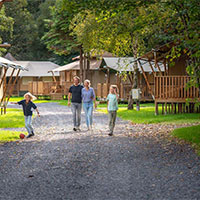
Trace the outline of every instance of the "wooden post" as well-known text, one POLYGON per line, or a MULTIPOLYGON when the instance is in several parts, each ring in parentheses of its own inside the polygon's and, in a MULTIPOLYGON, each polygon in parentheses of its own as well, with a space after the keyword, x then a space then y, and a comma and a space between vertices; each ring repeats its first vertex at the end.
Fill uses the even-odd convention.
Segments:
POLYGON ((153 94, 149 83, 144 70, 141 64, 140 60, 138 60, 138 62, 140 66, 144 77, 147 84, 147 86, 151 95, 152 95, 152 96, 154 100, 154 94, 153 94))
POLYGON ((8 68, 6 68, 5 67, 4 72, 2 79, 0 81, 0 89, 1 87, 6 76, 6 75, 8 68))
POLYGON ((154 55, 155 65, 158 69, 160 73, 161 77, 162 75, 162 73, 160 67, 157 62, 157 56, 156 51, 154 51, 154 55))
POLYGON ((155 72, 151 63, 150 60, 148 60, 150 67, 153 73, 154 77, 156 76, 156 72, 155 72))
POLYGON ((171 103, 171 112, 173 115, 174 109, 174 103, 171 103))
POLYGON ((155 102, 155 115, 158 115, 159 114, 158 109, 158 104, 159 103, 155 102))
POLYGON ((164 114, 164 103, 162 103, 162 114, 164 114))
POLYGON ((81 46, 80 49, 80 65, 79 63, 80 67, 80 81, 82 84, 83 80, 83 51, 81 46))
POLYGON ((165 101, 165 116, 167 113, 167 103, 165 101))
MULTIPOLYGON (((4 90, 2 100, 1 98, 0 103, 1 105, 4 100, 5 100, 7 88, 9 88, 13 75, 15 71, 15 67, 12 71, 11 75, 9 79, 8 84, 6 84, 4 90)), ((5 80, 6 82, 6 78, 5 76, 5 80)))

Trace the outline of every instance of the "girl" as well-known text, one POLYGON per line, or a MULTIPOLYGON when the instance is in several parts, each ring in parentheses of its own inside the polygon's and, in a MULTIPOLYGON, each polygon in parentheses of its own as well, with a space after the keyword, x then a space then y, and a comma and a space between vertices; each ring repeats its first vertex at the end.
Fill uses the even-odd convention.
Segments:
POLYGON ((85 114, 86 123, 88 130, 92 129, 92 123, 93 107, 93 101, 95 104, 95 109, 96 107, 96 101, 94 89, 91 87, 90 86, 90 82, 89 80, 85 80, 84 83, 84 88, 82 90, 82 95, 83 107, 85 114))
POLYGON ((108 108, 109 124, 109 134, 107 135, 111 136, 113 135, 113 131, 115 126, 116 116, 117 116, 118 104, 118 99, 119 97, 117 93, 117 86, 113 85, 110 86, 110 91, 107 97, 108 105, 107 110, 108 108))
POLYGON ((31 101, 37 99, 29 92, 24 95, 24 100, 20 100, 22 101, 11 103, 14 104, 22 105, 25 118, 25 126, 28 132, 28 134, 27 138, 29 138, 33 136, 34 136, 34 132, 32 126, 32 112, 34 108, 37 112, 38 117, 40 117, 39 112, 36 105, 31 101))

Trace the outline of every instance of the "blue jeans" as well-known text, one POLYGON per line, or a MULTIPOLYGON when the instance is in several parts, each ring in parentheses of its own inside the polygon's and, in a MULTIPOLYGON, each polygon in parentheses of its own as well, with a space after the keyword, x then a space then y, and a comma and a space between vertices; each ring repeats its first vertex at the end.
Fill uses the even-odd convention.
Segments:
POLYGON ((74 127, 80 128, 78 127, 80 127, 81 119, 81 115, 82 103, 71 103, 71 108, 73 116, 73 121, 74 127))
POLYGON ((25 116, 25 126, 28 132, 28 134, 32 134, 33 130, 32 125, 32 116, 31 115, 29 116, 25 116))
POLYGON ((86 123, 88 128, 92 125, 92 121, 93 107, 93 102, 89 102, 91 103, 83 103, 83 107, 85 114, 86 123))

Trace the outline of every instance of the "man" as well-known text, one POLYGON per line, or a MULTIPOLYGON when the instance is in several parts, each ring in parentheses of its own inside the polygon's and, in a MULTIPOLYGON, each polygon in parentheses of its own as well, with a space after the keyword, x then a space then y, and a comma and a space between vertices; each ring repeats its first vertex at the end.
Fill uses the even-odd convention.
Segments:
POLYGON ((82 102, 81 92, 83 88, 83 86, 78 82, 80 82, 80 78, 77 76, 75 76, 73 80, 74 80, 74 84, 70 87, 68 97, 68 106, 72 105, 71 106, 71 108, 73 116, 73 122, 74 126, 73 130, 75 131, 79 130, 80 131, 81 116, 82 102), (71 98, 72 95, 72 100, 71 98), (71 104, 70 102, 71 99, 71 104))

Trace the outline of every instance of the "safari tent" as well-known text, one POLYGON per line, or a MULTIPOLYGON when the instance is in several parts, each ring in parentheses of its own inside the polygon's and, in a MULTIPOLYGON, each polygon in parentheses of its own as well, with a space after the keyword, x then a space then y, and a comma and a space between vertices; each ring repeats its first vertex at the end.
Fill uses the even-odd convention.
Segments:
MULTIPOLYGON (((42 95, 49 95, 51 91, 50 91, 52 86, 56 84, 59 80, 59 72, 54 72, 54 76, 47 72, 60 66, 56 64, 48 61, 13 61, 18 65, 20 65, 24 67, 28 71, 21 71, 19 74, 19 78, 14 87, 14 94, 17 95, 22 95, 28 91, 32 92, 33 94, 37 96, 42 95)), ((6 76, 8 81, 11 75, 12 71, 8 69, 8 72, 6 76)), ((14 72, 13 77, 17 76, 14 72)))
MULTIPOLYGON (((141 96, 140 100, 143 101, 151 101, 153 100, 153 96, 151 92, 152 89, 153 91, 154 89, 153 76, 152 72, 151 67, 154 63, 153 60, 150 64, 144 61, 141 62, 141 67, 139 64, 137 60, 136 58, 136 60, 132 57, 113 57, 105 58, 104 56, 102 64, 100 69, 104 71, 107 75, 107 80, 105 84, 99 83, 98 86, 98 91, 97 93, 99 97, 104 98, 105 98, 110 84, 115 84, 118 86, 119 90, 120 98, 124 100, 127 100, 131 91, 133 83, 133 75, 134 67, 133 69, 134 62, 137 62, 138 73, 137 74, 137 81, 138 79, 137 85, 141 92, 141 96), (150 85, 151 90, 150 91, 149 89, 146 85, 145 80, 142 74, 144 73, 150 83, 150 85), (126 72, 127 76, 125 80, 124 81, 123 76, 120 75, 125 72, 126 72), (114 73, 114 75, 115 79, 112 78, 114 73)), ((164 71, 164 66, 162 63, 158 63, 160 69, 162 74, 164 71)), ((158 69, 154 67, 153 68, 153 69, 156 74, 160 73, 158 69)))
POLYGON ((150 51, 143 55, 138 59, 140 66, 142 62, 148 62, 146 63, 154 62, 154 66, 158 69, 160 73, 156 73, 152 68, 152 73, 154 76, 153 82, 154 86, 154 90, 151 90, 150 83, 145 74, 146 73, 142 73, 145 79, 146 85, 149 89, 154 97, 155 101, 155 113, 158 114, 158 105, 161 104, 162 106, 162 114, 171 113, 194 112, 200 112, 200 108, 195 106, 195 101, 200 101, 200 95, 199 88, 194 87, 187 87, 188 84, 191 78, 188 75, 186 71, 187 64, 188 58, 187 56, 183 51, 180 57, 173 60, 173 63, 167 56, 172 48, 177 46, 177 44, 173 42, 166 44, 150 51), (164 67, 164 73, 160 70, 158 63, 163 63, 164 67))
POLYGON ((0 99, 1 115, 3 112, 6 113, 6 107, 9 100, 13 92, 14 85, 15 85, 19 76, 19 72, 27 70, 24 67, 19 64, 17 64, 2 57, 0 57, 0 99), (10 75, 8 80, 6 82, 6 77, 9 70, 10 74, 10 75), (13 76, 15 73, 15 77, 13 76), (7 98, 6 96, 7 93, 7 98))

